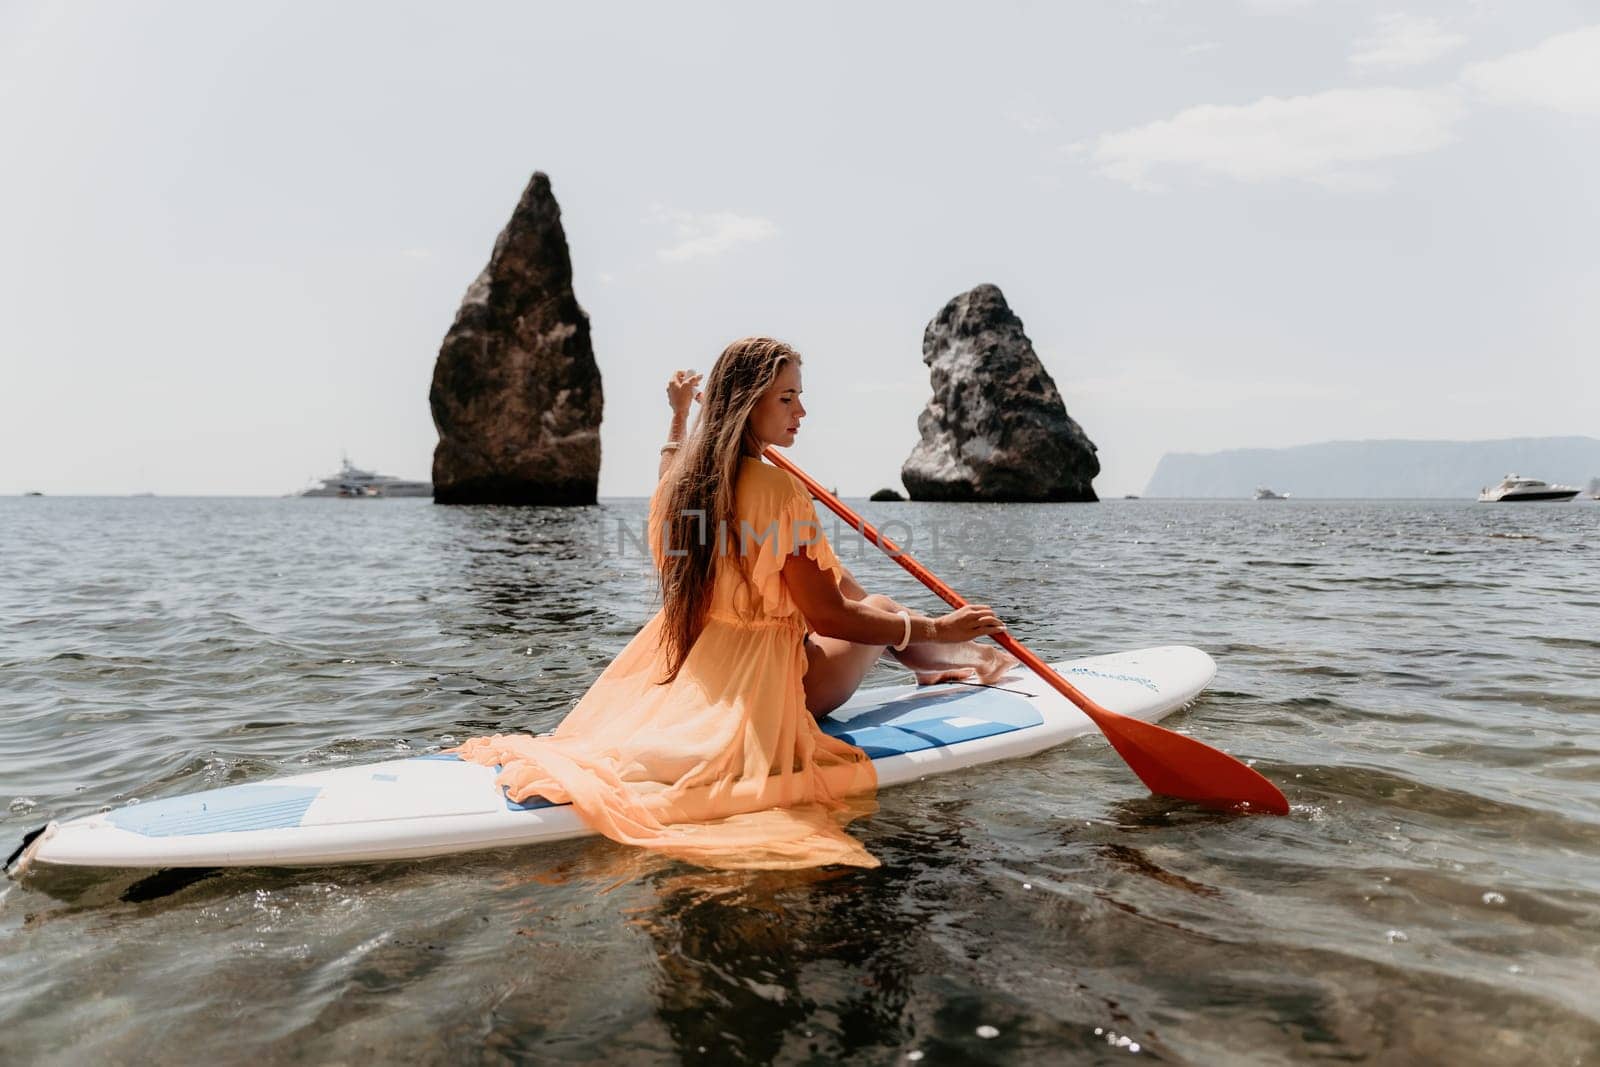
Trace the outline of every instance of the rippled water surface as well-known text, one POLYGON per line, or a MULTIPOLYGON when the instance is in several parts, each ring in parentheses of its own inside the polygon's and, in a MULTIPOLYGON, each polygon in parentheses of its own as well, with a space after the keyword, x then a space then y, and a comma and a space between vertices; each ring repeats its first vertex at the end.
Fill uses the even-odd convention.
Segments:
MULTIPOLYGON (((1221 668, 1206 697, 1170 723, 1249 760, 1285 788, 1290 817, 1228 817, 1150 797, 1101 740, 886 792, 856 831, 885 864, 878 870, 730 874, 665 862, 601 840, 367 867, 207 872, 43 872, 0 885, 0 1031, 12 1062, 251 1060, 1016 1062, 1060 1059, 1210 1063, 1346 1060, 1575 1063, 1600 1057, 1600 505, 1117 501, 1095 506, 868 505, 870 516, 910 522, 912 548, 967 596, 994 604, 1018 636, 1052 660, 1170 642, 1205 647, 1221 668)), ((415 501, 31 498, 0 501, 0 837, 7 853, 29 828, 115 804, 437 747, 484 731, 551 728, 652 610, 649 564, 617 531, 642 521, 643 500, 577 510, 452 509, 415 501)), ((899 569, 844 542, 844 556, 870 588, 935 607, 899 569)))

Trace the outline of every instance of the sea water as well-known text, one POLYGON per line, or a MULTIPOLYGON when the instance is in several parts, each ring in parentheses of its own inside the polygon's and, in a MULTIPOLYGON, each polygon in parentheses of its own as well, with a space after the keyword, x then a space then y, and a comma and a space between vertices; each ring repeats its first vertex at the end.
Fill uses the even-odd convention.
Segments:
MULTIPOLYGON (((1167 722, 1247 761, 1280 784, 1294 808, 1288 818, 1228 816, 1149 795, 1102 740, 1086 738, 1032 758, 890 790, 855 828, 883 867, 763 873, 706 871, 596 839, 379 866, 197 872, 44 871, 0 887, 0 1031, 7 1062, 373 1061, 1040 1062, 1045 1060, 1575 1062, 1600 1050, 1600 506, 1417 502, 1142 500, 1059 506, 858 505, 971 600, 993 604, 1017 637, 1051 660, 1174 642, 1206 648, 1220 669, 1204 699, 1167 722)), ((414 500, 45 498, 0 500, 0 842, 7 853, 30 828, 118 804, 433 749, 485 732, 551 729, 654 609, 649 563, 637 546, 644 501, 610 500, 590 509, 445 508, 414 500)), ((840 536, 841 553, 866 585, 933 612, 936 602, 873 547, 840 536)), ((868 684, 903 680, 885 663, 868 684)))

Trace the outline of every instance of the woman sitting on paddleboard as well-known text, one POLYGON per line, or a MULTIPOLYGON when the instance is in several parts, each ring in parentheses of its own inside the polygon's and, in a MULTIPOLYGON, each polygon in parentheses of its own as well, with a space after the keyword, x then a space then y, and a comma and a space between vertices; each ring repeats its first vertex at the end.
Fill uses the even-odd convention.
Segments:
POLYGON ((844 797, 873 790, 875 771, 864 752, 821 731, 816 720, 846 701, 886 648, 926 682, 966 675, 992 681, 1016 663, 1009 655, 971 641, 1005 629, 988 607, 972 605, 935 619, 911 612, 886 597, 867 594, 838 560, 822 533, 812 501, 798 480, 759 458, 767 445, 792 445, 803 416, 799 353, 776 339, 748 337, 727 347, 705 381, 700 415, 688 436, 683 431, 701 379, 689 371, 676 372, 666 387, 674 416, 650 510, 650 538, 664 605, 608 667, 551 736, 499 735, 467 741, 458 751, 464 759, 504 768, 498 779, 515 801, 538 795, 556 803, 572 803, 588 825, 617 841, 660 849, 694 862, 723 867, 801 867, 835 863, 874 867, 877 861, 841 828, 844 797))

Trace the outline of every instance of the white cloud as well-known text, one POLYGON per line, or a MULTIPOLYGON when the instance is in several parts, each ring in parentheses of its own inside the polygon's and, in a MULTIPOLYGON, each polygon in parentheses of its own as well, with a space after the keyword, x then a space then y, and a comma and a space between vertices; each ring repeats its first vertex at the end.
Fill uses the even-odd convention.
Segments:
POLYGON ((1499 59, 1470 65, 1463 71, 1462 80, 1485 97, 1500 103, 1529 104, 1578 115, 1600 115, 1600 24, 1550 37, 1529 49, 1513 53, 1499 59))
POLYGON ((649 221, 666 224, 672 227, 676 243, 657 252, 658 259, 669 262, 679 262, 718 256, 737 246, 769 239, 779 234, 777 226, 768 219, 729 212, 715 212, 696 214, 654 206, 649 221))
POLYGON ((1335 90, 1292 98, 1267 97, 1243 106, 1205 105, 1186 109, 1167 119, 1098 137, 1091 154, 1102 173, 1138 188, 1157 189, 1150 172, 1159 167, 1187 168, 1249 182, 1299 178, 1339 189, 1370 189, 1384 180, 1363 167, 1376 161, 1426 153, 1449 143, 1465 108, 1452 90, 1367 89, 1335 90))
POLYGON ((1376 16, 1373 34, 1355 42, 1357 50, 1349 56, 1349 63, 1356 68, 1392 70, 1419 66, 1432 62, 1466 43, 1467 39, 1464 35, 1448 32, 1435 18, 1401 13, 1389 13, 1376 16))

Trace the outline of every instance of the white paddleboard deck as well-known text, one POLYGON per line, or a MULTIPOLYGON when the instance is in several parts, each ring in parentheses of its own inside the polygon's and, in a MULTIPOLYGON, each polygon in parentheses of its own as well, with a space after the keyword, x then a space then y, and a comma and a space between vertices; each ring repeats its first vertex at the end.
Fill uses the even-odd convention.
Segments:
MULTIPOLYGON (((115 867, 301 866, 416 858, 574 838, 592 833, 569 805, 552 805, 540 798, 514 804, 495 783, 495 769, 437 754, 352 767, 345 767, 143 802, 45 827, 14 860, 10 872, 19 875, 28 863, 115 867)), ((863 690, 823 722, 824 730, 864 749, 874 759, 880 788, 996 761, 1024 757, 1097 730, 1086 716, 1032 673, 1019 668, 993 688, 958 684, 928 687, 904 686, 863 690)), ((1195 700, 1216 673, 1210 656, 1189 646, 1167 646, 1054 664, 1076 688, 1105 707, 1149 722, 1158 720, 1195 700)))

